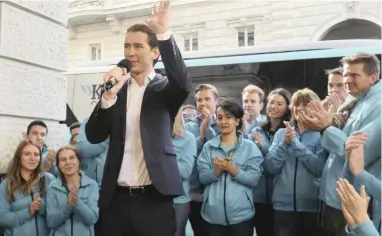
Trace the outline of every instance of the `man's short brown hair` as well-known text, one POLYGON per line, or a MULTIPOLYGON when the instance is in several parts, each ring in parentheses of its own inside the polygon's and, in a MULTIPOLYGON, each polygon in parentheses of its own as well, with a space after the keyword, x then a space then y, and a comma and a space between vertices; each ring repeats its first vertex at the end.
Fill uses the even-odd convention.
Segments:
POLYGON ((342 77, 343 73, 343 68, 339 67, 339 68, 330 69, 326 69, 325 72, 326 75, 341 75, 342 77))
POLYGON ((195 97, 196 99, 196 94, 200 91, 207 90, 211 90, 213 92, 215 99, 219 98, 218 92, 216 87, 210 84, 202 84, 198 85, 194 92, 195 92, 195 97))
POLYGON ((159 46, 158 40, 156 36, 156 34, 152 28, 145 24, 135 24, 133 25, 127 29, 127 34, 131 32, 141 32, 146 34, 148 38, 148 43, 151 48, 151 49, 159 46))
POLYGON ((343 65, 346 64, 350 65, 357 64, 363 64, 363 69, 366 74, 370 76, 372 75, 376 75, 377 79, 379 77, 380 73, 380 62, 378 58, 378 57, 373 54, 363 53, 357 53, 357 54, 346 56, 342 58, 341 62, 343 65))
POLYGON ((80 122, 76 122, 72 124, 71 124, 69 128, 70 130, 71 131, 76 128, 80 128, 81 124, 80 122))
POLYGON ((183 105, 180 110, 183 111, 187 109, 192 109, 196 110, 196 107, 194 105, 186 104, 188 105, 183 105))
POLYGON ((247 93, 254 94, 252 93, 258 94, 258 95, 260 99, 259 103, 260 102, 263 102, 264 100, 265 95, 262 89, 255 85, 248 85, 243 89, 242 94, 242 95, 247 92, 247 93))

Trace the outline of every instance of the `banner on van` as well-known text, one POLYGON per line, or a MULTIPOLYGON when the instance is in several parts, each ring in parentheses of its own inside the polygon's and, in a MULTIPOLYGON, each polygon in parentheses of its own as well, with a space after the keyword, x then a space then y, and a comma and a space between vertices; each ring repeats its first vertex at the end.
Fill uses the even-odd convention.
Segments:
POLYGON ((85 85, 81 85, 81 88, 84 93, 86 93, 88 98, 91 105, 98 103, 101 97, 102 84, 83 84, 85 85))

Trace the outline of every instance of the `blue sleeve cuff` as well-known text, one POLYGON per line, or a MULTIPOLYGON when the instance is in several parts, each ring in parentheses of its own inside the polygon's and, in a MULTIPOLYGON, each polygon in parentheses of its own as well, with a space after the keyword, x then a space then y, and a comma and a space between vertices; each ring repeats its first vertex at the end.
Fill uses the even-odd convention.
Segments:
POLYGON ((23 217, 22 221, 25 222, 34 216, 30 213, 29 208, 30 207, 26 208, 23 212, 22 210, 22 219, 23 217))
POLYGON ((289 146, 293 149, 301 149, 301 145, 302 145, 300 141, 296 138, 295 138, 290 142, 289 146))
POLYGON ((375 227, 372 221, 370 220, 354 227, 353 231, 355 235, 360 236, 379 236, 379 233, 375 227))
POLYGON ((200 139, 200 136, 199 138, 198 136, 196 140, 198 153, 201 151, 204 145, 204 141, 203 143, 200 139))
POLYGON ((261 148, 260 146, 259 148, 263 155, 264 157, 267 153, 268 154, 270 146, 270 144, 268 143, 264 143, 263 147, 261 148))
POLYGON ((348 137, 347 136, 343 131, 335 127, 331 126, 327 127, 329 128, 326 128, 321 137, 321 143, 322 147, 331 153, 333 153, 339 156, 344 156, 345 150, 345 143, 348 137))
POLYGON ((365 185, 366 187, 366 183, 370 181, 370 180, 373 176, 368 173, 367 171, 363 170, 359 175, 354 177, 354 185, 357 186, 365 185))
POLYGON ((214 138, 216 135, 215 131, 209 126, 209 127, 205 135, 206 141, 208 141, 214 138))
POLYGON ((230 175, 233 177, 231 178, 240 182, 246 181, 245 180, 245 176, 243 171, 238 168, 237 167, 238 171, 236 175, 237 176, 230 175))
POLYGON ((211 182, 214 182, 219 180, 219 176, 218 178, 215 173, 215 169, 211 169, 211 177, 210 175, 211 182))

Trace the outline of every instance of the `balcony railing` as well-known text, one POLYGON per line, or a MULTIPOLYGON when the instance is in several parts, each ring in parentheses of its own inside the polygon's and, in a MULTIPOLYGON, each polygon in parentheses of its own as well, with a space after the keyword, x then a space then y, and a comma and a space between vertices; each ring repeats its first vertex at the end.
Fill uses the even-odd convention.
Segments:
MULTIPOLYGON (((127 10, 132 10, 140 8, 151 8, 153 4, 158 3, 160 0, 69 0, 69 13, 72 13, 80 11, 95 10, 104 10, 109 9, 120 10, 121 7, 127 10)), ((208 0, 172 0, 172 5, 183 5, 187 4, 196 3, 206 2, 208 0)))
POLYGON ((90 9, 88 10, 95 9, 102 9, 105 7, 106 3, 106 1, 104 0, 74 0, 69 3, 69 11, 72 12, 78 10, 83 10, 90 9))

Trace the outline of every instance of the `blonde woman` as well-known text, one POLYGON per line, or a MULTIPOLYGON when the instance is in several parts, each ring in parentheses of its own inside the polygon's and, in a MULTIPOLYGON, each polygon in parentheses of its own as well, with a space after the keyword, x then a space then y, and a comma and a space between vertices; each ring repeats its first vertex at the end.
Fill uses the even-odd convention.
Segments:
POLYGON ((176 220, 176 232, 175 236, 186 236, 185 231, 190 211, 190 204, 191 199, 189 195, 190 188, 189 181, 189 177, 190 177, 195 164, 197 152, 196 138, 193 134, 185 130, 184 123, 182 116, 182 109, 180 109, 175 119, 172 136, 173 136, 173 145, 177 155, 177 161, 179 169, 183 184, 185 194, 181 196, 174 199, 176 220))

